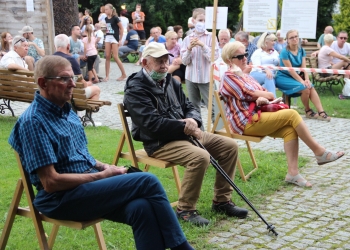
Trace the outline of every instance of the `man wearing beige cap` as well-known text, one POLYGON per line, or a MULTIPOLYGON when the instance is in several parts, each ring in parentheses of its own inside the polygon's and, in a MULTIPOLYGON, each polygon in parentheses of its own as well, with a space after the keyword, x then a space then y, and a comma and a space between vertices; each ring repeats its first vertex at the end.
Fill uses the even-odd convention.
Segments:
MULTIPOLYGON (((200 226, 208 225, 209 221, 198 214, 196 207, 205 173, 210 161, 209 153, 216 159, 227 174, 233 179, 238 153, 238 147, 234 139, 201 131, 202 122, 200 114, 186 97, 179 82, 173 79, 167 72, 169 65, 169 55, 172 56, 165 48, 164 44, 156 43, 150 43, 143 52, 142 69, 128 78, 124 91, 124 104, 130 115, 133 123, 132 135, 135 140, 142 141, 145 150, 149 156, 177 164, 186 168, 182 182, 176 214, 179 219, 200 226), (195 146, 189 141, 189 135, 197 138, 208 151, 195 146)), ((231 200, 232 188, 221 175, 217 173, 214 188, 214 195, 212 205, 213 211, 240 218, 246 218, 248 210, 236 206, 231 200)))
POLYGON ((30 56, 34 59, 34 63, 35 63, 41 58, 44 56, 45 56, 45 51, 43 42, 41 39, 37 38, 33 35, 33 28, 29 26, 24 26, 19 32, 23 37, 27 39, 29 46, 28 52, 28 56, 30 56))

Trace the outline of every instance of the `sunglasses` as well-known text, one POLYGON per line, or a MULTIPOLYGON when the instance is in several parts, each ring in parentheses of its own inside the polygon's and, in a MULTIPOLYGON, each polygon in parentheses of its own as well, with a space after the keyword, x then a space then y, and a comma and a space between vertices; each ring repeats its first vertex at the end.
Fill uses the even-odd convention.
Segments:
POLYGON ((20 42, 25 42, 27 40, 24 38, 22 38, 20 39, 13 44, 15 45, 20 42))
POLYGON ((338 37, 343 40, 347 40, 349 38, 347 37, 338 37))
POLYGON ((232 59, 237 58, 238 60, 242 60, 245 56, 247 58, 248 57, 248 53, 246 52, 245 54, 239 55, 232 57, 232 59))

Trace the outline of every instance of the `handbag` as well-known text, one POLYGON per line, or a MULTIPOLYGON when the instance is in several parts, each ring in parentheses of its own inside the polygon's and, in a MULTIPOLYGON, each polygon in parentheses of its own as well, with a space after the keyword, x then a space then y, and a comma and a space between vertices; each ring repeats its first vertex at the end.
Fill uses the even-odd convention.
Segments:
POLYGON ((274 112, 285 109, 289 109, 289 107, 287 104, 281 103, 265 104, 260 106, 256 106, 256 102, 254 101, 255 102, 251 102, 249 106, 249 116, 248 123, 252 123, 252 118, 254 109, 258 114, 258 119, 253 122, 257 122, 260 120, 260 116, 261 112, 274 112))

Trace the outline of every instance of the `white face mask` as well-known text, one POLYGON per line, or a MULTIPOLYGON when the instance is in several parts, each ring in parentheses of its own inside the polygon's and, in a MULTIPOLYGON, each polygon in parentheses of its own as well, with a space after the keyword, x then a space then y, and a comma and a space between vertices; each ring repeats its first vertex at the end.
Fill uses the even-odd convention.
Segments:
POLYGON ((205 23, 203 22, 198 22, 195 24, 195 28, 196 32, 200 33, 204 33, 205 31, 205 23))

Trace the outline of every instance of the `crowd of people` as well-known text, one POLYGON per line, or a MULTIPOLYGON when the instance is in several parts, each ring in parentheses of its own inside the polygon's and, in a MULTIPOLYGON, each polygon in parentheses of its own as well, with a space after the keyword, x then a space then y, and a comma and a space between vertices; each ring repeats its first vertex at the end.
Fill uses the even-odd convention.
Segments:
MULTIPOLYGON (((292 109, 250 114, 249 104, 264 105, 276 98, 276 87, 287 95, 297 94, 301 96, 307 118, 330 121, 329 117, 323 108, 318 94, 308 76, 294 71, 277 71, 253 66, 269 66, 306 67, 304 49, 299 45, 308 41, 300 38, 297 30, 289 30, 284 40, 279 31, 275 34, 266 31, 252 40, 248 32, 240 31, 233 35, 229 29, 220 30, 215 41, 205 27, 205 9, 195 8, 188 22, 188 30, 183 38, 184 28, 179 25, 169 26, 164 36, 160 27, 153 27, 144 46, 138 47, 138 41, 146 38, 144 27, 145 15, 141 10, 141 5, 137 4, 130 23, 124 11, 119 17, 111 3, 101 7, 98 22, 94 25, 89 9, 80 14, 79 23, 71 25, 70 36, 61 33, 54 38, 56 53, 46 56, 42 41, 34 36, 34 30, 29 26, 25 26, 14 39, 7 31, 1 35, 1 55, 0 66, 7 69, 34 70, 34 77, 40 88, 28 110, 18 119, 8 143, 20 154, 22 162, 38 192, 34 204, 38 210, 49 217, 67 220, 87 220, 103 218, 132 226, 137 249, 146 249, 151 245, 155 249, 193 249, 187 241, 177 219, 200 226, 208 225, 210 221, 199 214, 196 207, 205 173, 210 161, 210 155, 215 158, 229 176, 233 179, 238 155, 238 146, 234 139, 202 131, 201 100, 208 106, 211 57, 213 49, 215 60, 225 63, 228 69, 221 77, 220 92, 224 99, 231 132, 247 135, 283 138, 288 167, 285 181, 303 187, 313 186, 298 171, 299 138, 312 150, 319 165, 338 160, 345 152, 331 152, 316 142, 299 114, 292 109), (146 152, 149 156, 184 166, 185 170, 176 212, 171 209, 164 190, 155 176, 147 173, 126 174, 126 168, 109 165, 98 161, 89 154, 85 134, 78 118, 67 103, 71 98, 75 75, 82 76, 87 98, 98 100, 100 93, 99 82, 108 81, 112 54, 122 74, 116 81, 127 80, 124 89, 124 104, 130 115, 133 125, 132 134, 134 139, 142 142, 146 152), (129 52, 139 50, 139 71, 127 77, 121 58, 129 52), (99 65, 100 59, 97 49, 104 43, 106 77, 99 77, 99 65), (190 136, 200 141, 207 150, 197 147, 189 141, 190 136), (87 78, 82 74, 81 67, 87 66, 87 78), (183 92, 181 83, 186 85, 188 97, 183 92), (309 102, 314 103, 317 113, 311 109, 309 102), (253 115, 253 122, 249 122, 249 115, 253 115)), ((346 56, 350 54, 350 48, 346 42, 348 33, 341 31, 334 42, 331 34, 324 34, 324 44, 318 53, 321 65, 327 68, 348 68, 350 60, 346 56)), ((232 188, 221 175, 216 173, 211 210, 231 217, 244 218, 248 217, 248 209, 237 207, 232 200, 232 188)))

